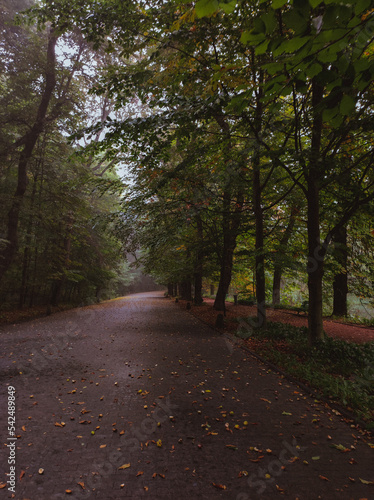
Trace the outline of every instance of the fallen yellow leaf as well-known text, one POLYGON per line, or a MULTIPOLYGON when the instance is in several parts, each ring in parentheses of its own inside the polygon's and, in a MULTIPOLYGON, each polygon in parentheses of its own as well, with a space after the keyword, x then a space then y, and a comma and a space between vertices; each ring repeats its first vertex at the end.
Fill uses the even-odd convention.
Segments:
POLYGON ((118 470, 125 469, 129 468, 131 464, 129 462, 128 464, 124 464, 118 468, 118 470))
POLYGON ((362 482, 361 483, 365 484, 370 485, 374 484, 374 482, 372 481, 368 481, 361 478, 358 479, 362 482))

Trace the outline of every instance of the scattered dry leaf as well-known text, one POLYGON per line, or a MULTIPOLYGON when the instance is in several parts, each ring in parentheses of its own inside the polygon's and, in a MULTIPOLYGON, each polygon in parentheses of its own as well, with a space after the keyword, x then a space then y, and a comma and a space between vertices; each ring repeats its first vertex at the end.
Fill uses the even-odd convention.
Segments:
POLYGON ((118 470, 125 469, 129 468, 131 465, 129 462, 128 464, 124 464, 118 468, 118 470))
POLYGON ((228 489, 227 488, 225 485, 214 483, 211 484, 216 488, 224 490, 228 489))

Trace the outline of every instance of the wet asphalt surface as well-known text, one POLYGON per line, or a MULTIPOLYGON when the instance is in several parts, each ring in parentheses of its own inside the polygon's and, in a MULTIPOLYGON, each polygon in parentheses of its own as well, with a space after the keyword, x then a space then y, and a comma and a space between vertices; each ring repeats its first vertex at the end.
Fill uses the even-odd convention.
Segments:
POLYGON ((35 500, 100 498, 105 500, 124 499, 224 499, 237 500, 289 498, 294 499, 374 499, 374 469, 374 451, 367 436, 336 413, 263 364, 248 353, 177 306, 159 292, 134 295, 97 305, 69 311, 25 323, 0 327, 0 400, 1 406, 0 497, 35 500), (11 392, 15 389, 16 420, 14 437, 8 427, 7 398, 11 392), (8 475, 11 471, 13 457, 15 461, 15 475, 8 475))

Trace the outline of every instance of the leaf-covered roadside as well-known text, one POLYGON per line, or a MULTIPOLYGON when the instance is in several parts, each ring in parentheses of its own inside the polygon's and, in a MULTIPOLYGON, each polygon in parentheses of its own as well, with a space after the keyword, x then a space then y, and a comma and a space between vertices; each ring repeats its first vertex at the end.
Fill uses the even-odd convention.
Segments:
POLYGON ((270 322, 266 330, 255 329, 244 331, 242 327, 238 329, 237 336, 246 338, 245 343, 249 348, 286 371, 286 372, 321 392, 326 397, 352 410, 356 416, 364 420, 369 428, 374 428, 374 345, 370 342, 362 344, 350 343, 329 337, 318 343, 311 350, 306 339, 305 327, 295 327, 288 324, 270 322))

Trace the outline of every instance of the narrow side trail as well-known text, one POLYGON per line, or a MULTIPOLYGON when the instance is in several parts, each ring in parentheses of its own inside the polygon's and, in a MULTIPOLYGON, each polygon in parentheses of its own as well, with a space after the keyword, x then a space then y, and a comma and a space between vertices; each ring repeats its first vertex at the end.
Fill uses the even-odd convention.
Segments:
POLYGON ((7 410, 8 385, 15 387, 16 419, 16 477, 13 498, 33 500, 79 499, 98 498, 106 500, 129 499, 173 500, 218 499, 242 500, 283 498, 306 500, 358 499, 374 498, 373 438, 346 423, 342 418, 236 346, 165 298, 160 292, 136 295, 0 329, 1 434, 0 469, 1 498, 12 498, 9 481, 7 410))

